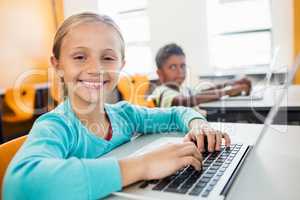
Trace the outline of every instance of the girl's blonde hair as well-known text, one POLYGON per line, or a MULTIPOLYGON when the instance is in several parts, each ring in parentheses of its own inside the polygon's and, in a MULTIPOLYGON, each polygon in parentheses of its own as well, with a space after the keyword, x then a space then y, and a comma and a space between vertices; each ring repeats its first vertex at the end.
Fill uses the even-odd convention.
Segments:
POLYGON ((59 59, 60 55, 60 51, 63 39, 72 28, 81 24, 95 22, 101 22, 112 27, 117 33, 119 35, 121 43, 121 55, 123 60, 125 57, 125 43, 119 27, 109 16, 92 13, 88 12, 87 12, 82 13, 73 15, 66 19, 58 29, 55 35, 54 40, 52 51, 56 59, 59 59))

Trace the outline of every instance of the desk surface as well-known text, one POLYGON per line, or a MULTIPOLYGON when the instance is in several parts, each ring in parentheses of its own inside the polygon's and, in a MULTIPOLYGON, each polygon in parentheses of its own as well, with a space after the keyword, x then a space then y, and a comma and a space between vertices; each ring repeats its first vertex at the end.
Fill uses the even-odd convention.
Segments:
MULTIPOLYGON (((271 86, 265 90, 264 97, 262 100, 230 100, 232 101, 226 100, 218 101, 206 103, 201 104, 201 107, 205 109, 206 108, 233 108, 231 109, 238 108, 269 108, 273 106, 275 97, 279 95, 282 90, 282 86, 271 86)), ((300 86, 298 85, 293 85, 288 88, 288 94, 284 100, 284 101, 281 106, 284 107, 295 108, 300 109, 300 86)))
MULTIPOLYGON (((238 200, 243 199, 300 199, 299 183, 300 177, 299 168, 300 170, 300 147, 299 143, 300 139, 300 126, 287 126, 273 125, 269 130, 259 148, 257 148, 255 162, 252 161, 254 154, 248 157, 243 165, 241 170, 234 182, 226 199, 238 200)), ((221 130, 226 131, 230 134, 233 143, 241 142, 247 144, 254 144, 263 126, 264 125, 250 124, 228 123, 211 123, 212 126, 221 130)), ((141 136, 129 143, 125 144, 106 155, 107 157, 112 155, 121 158, 128 155, 136 150, 161 137, 159 134, 154 134, 147 136, 141 136)), ((120 197, 111 196, 107 199, 120 199, 120 197)), ((170 135, 176 136, 174 133, 170 135)))

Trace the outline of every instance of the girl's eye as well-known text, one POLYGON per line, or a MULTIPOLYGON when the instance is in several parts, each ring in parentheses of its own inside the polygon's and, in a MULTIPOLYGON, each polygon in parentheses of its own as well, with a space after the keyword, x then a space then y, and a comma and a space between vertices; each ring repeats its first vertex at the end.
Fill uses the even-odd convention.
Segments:
POLYGON ((77 55, 79 56, 74 56, 74 59, 77 60, 84 60, 85 58, 85 56, 81 55, 77 55))
POLYGON ((103 59, 106 61, 111 61, 116 60, 112 57, 104 57, 103 59))

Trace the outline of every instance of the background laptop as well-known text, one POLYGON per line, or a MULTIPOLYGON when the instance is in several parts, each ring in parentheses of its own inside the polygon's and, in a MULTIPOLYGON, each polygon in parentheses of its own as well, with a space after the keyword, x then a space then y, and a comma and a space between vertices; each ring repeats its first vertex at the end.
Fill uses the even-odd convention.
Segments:
MULTIPOLYGON (((204 154, 203 171, 199 173, 189 166, 179 171, 173 175, 160 180, 156 180, 136 183, 126 188, 122 191, 113 193, 116 196, 134 199, 164 199, 168 200, 173 199, 224 199, 227 194, 239 171, 245 158, 250 154, 245 167, 251 163, 259 163, 261 159, 257 151, 261 146, 267 131, 278 111, 280 104, 287 93, 287 89, 291 84, 299 62, 299 58, 292 68, 285 86, 276 100, 274 105, 265 121, 264 126, 253 148, 247 145, 241 144, 234 144, 228 149, 223 148, 222 151, 208 154, 204 154)), ((178 139, 165 137, 157 140, 136 151, 132 156, 144 153, 168 142, 178 142, 178 139)))
POLYGON ((273 55, 271 60, 270 65, 266 74, 265 81, 263 85, 253 87, 249 95, 245 96, 233 96, 235 97, 225 96, 221 99, 223 100, 229 101, 240 100, 262 100, 264 97, 265 90, 269 88, 271 81, 272 75, 275 68, 276 63, 278 59, 279 51, 280 48, 278 47, 277 46, 274 50, 273 55))

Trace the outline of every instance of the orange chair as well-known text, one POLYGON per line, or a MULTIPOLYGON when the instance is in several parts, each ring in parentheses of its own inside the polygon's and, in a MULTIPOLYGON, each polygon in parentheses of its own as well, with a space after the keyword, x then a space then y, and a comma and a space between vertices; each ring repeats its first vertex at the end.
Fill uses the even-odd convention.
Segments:
POLYGON ((120 79, 117 87, 121 94, 124 100, 136 105, 151 107, 155 107, 155 105, 153 101, 152 100, 148 100, 145 98, 150 86, 150 82, 147 76, 141 75, 136 75, 129 77, 130 76, 125 76, 121 78, 120 79))
POLYGON ((14 88, 8 89, 5 91, 4 100, 5 104, 12 110, 12 113, 3 113, 2 120, 5 122, 17 122, 24 121, 28 120, 32 118, 34 114, 35 96, 36 91, 35 90, 34 86, 30 85, 25 85, 27 86, 23 86, 20 88, 14 88))
POLYGON ((24 136, 17 138, 6 143, 0 145, 0 200, 2 196, 2 189, 3 179, 7 168, 10 162, 15 154, 24 142, 26 140, 27 136, 24 136))

